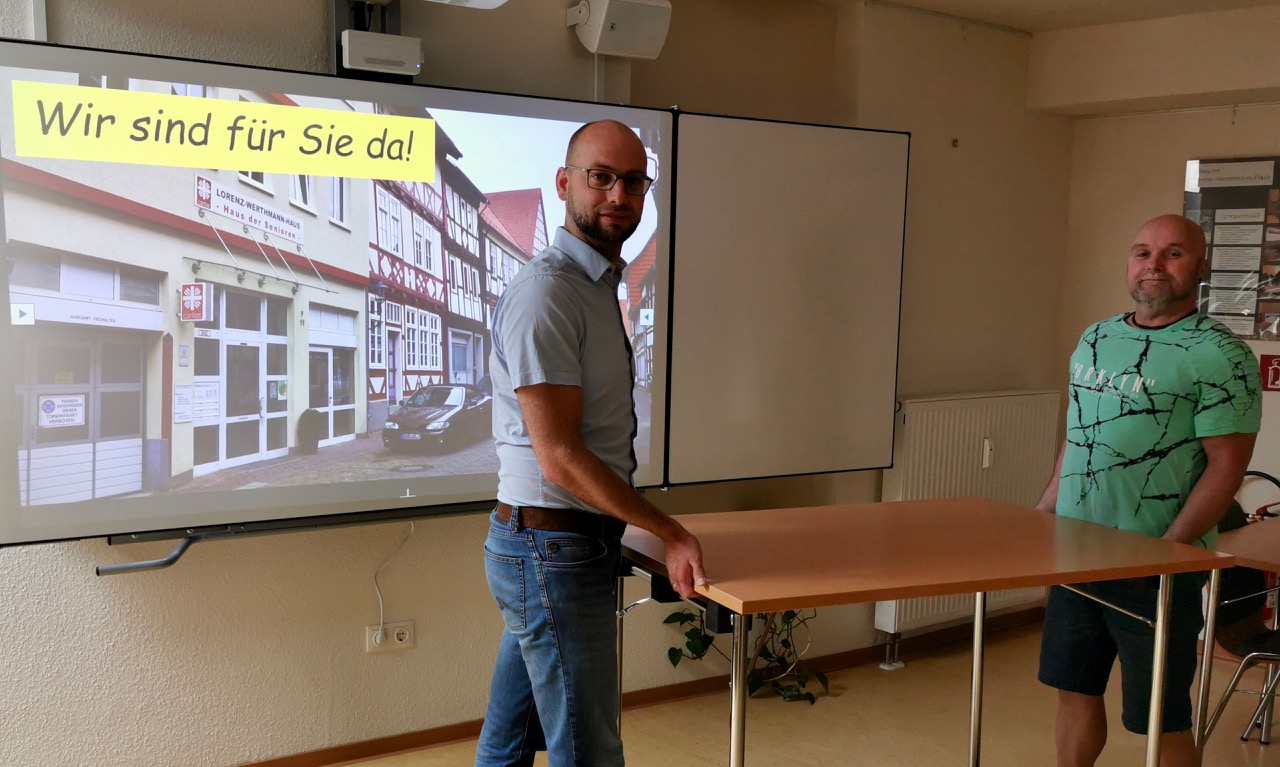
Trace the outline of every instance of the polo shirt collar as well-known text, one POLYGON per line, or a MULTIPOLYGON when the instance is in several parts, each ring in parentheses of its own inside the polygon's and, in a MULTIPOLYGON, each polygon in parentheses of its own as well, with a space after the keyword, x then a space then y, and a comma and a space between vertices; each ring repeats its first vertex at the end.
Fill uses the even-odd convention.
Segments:
POLYGON ((598 282, 613 267, 609 260, 587 244, 568 232, 564 227, 558 227, 554 235, 553 246, 564 253, 580 267, 592 281, 598 282))

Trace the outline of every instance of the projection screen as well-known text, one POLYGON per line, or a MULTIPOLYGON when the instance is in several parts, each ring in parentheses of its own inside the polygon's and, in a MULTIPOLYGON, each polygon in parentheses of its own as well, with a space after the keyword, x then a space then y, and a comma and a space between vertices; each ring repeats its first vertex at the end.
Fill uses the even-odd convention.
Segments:
POLYGON ((887 467, 891 466, 909 134, 685 114, 677 120, 677 184, 672 290, 668 478, 672 484, 887 467))
POLYGON ((513 274, 545 245, 565 216, 553 185, 570 134, 584 122, 609 117, 631 125, 647 145, 654 185, 640 230, 627 242, 627 288, 618 296, 637 354, 637 485, 657 484, 663 460, 664 366, 665 292, 640 287, 667 284, 669 213, 663 183, 670 149, 672 116, 664 111, 346 80, 332 77, 39 45, 0 43, 0 169, 10 323, 2 328, 11 409, 0 436, 7 458, 0 469, 0 544, 449 505, 494 498, 497 462, 490 434, 489 331, 493 307, 513 274))

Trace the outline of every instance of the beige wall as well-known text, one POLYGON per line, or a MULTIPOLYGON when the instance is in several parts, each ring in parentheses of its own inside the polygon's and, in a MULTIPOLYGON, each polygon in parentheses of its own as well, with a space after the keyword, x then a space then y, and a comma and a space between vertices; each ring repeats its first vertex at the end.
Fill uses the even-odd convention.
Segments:
POLYGON ((883 6, 868 5, 848 12, 861 14, 858 53, 851 65, 856 82, 858 123, 865 127, 912 131, 901 330, 900 396, 923 394, 1058 386, 1065 363, 1044 339, 1055 337, 1059 313, 1057 284, 1061 279, 1071 135, 1069 119, 1024 111, 1029 40, 1022 36, 883 6))
POLYGON ((835 8, 811 2, 778 2, 774 0, 680 0, 674 10, 666 44, 657 60, 633 62, 632 104, 664 108, 675 106, 687 111, 817 123, 832 122, 835 107, 832 96, 835 8))
MULTIPOLYGON (((408 524, 383 525, 201 544, 169 571, 108 579, 93 578, 93 565, 159 556, 165 545, 114 548, 92 541, 0 550, 0 577, 11 597, 0 602, 0 719, 6 723, 0 762, 36 767, 71 764, 218 767, 480 717, 500 622, 484 587, 480 550, 485 520, 474 517, 425 521, 383 575, 388 620, 416 620, 419 647, 407 653, 369 656, 362 651, 363 626, 377 619, 372 573, 396 548, 408 524)), ((1057 337, 1070 137, 1064 118, 1026 115, 1027 40, 906 12, 780 0, 680 0, 664 56, 654 63, 607 63, 603 98, 781 119, 852 122, 914 132, 904 291, 901 386, 904 393, 1013 388, 1051 383, 1062 362, 1046 339, 1057 337)), ((58 42, 320 71, 327 68, 326 1, 158 5, 141 0, 49 0, 50 38, 58 42)), ((406 7, 405 32, 423 37, 428 55, 424 82, 578 98, 591 97, 594 61, 563 26, 562 2, 523 0, 488 13, 419 2, 406 7)), ((681 512, 877 499, 880 477, 864 473, 699 486, 653 494, 661 507, 681 512)), ((679 635, 658 623, 662 608, 646 607, 629 624, 626 687, 632 690, 725 671, 721 661, 668 668, 664 651, 679 635)), ((873 643, 869 608, 826 611, 815 625, 814 653, 834 652, 873 643)))
POLYGON ((34 26, 32 0, 5 0, 0 6, 0 37, 6 37, 22 39, 33 39, 34 26))
POLYGON ((607 102, 626 103, 630 97, 630 61, 622 59, 592 56, 581 44, 574 33, 565 27, 565 11, 571 3, 558 0, 517 0, 490 11, 480 12, 428 2, 402 2, 402 33, 423 39, 424 69, 416 81, 427 84, 592 101, 594 95, 607 102))
POLYGON ((1052 32, 1036 36, 1030 67, 1029 107, 1083 115, 1100 115, 1168 108, 1273 101, 1280 97, 1280 50, 1274 43, 1280 33, 1280 7, 1268 5, 1240 10, 1177 16, 1157 20, 1121 23, 1052 32))

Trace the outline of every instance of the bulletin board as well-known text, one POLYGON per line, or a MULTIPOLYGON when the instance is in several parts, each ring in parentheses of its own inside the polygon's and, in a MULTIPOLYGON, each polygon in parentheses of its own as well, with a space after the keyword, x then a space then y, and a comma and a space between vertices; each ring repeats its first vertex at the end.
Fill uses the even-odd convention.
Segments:
POLYGON ((1242 338, 1262 340, 1280 340, 1280 177, 1277 173, 1277 156, 1220 160, 1191 160, 1187 165, 1183 214, 1200 224, 1206 235, 1210 268, 1201 286, 1200 311, 1221 322, 1242 338))

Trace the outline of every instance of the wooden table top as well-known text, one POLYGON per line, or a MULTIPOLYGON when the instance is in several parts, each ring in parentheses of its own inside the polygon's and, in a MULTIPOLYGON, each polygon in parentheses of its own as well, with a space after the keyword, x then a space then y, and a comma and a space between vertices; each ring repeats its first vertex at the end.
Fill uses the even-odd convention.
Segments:
POLYGON ((1220 535, 1218 539, 1218 551, 1233 555, 1238 565, 1273 571, 1280 570, 1280 519, 1254 523, 1220 535))
MULTIPOLYGON (((1218 569, 1234 565, 1232 556, 979 498, 958 498, 684 515, 676 518, 701 540, 708 583, 698 593, 740 614, 877 601, 1218 569)), ((665 574, 663 543, 647 531, 629 527, 623 539, 624 555, 655 572, 665 574)))

